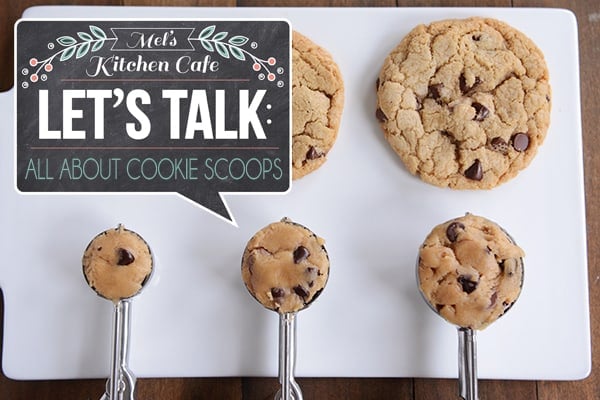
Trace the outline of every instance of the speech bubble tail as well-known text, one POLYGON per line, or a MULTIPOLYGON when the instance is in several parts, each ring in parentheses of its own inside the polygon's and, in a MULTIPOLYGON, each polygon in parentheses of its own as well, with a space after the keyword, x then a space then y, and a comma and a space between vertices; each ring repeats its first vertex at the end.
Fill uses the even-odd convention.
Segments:
POLYGON ((228 206, 220 192, 202 193, 194 193, 178 192, 188 200, 204 209, 215 216, 231 224, 236 227, 238 227, 236 222, 229 210, 228 206))

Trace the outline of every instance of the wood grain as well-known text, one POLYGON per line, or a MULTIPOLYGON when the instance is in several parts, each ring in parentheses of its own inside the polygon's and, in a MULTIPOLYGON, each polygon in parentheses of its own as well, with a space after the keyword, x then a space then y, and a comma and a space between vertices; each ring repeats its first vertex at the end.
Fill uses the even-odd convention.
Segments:
MULTIPOLYGON (((556 0, 432 0, 428 1, 390 0, 307 0, 274 1, 246 0, 96 0, 92 1, 76 0, 7 0, 0 9, 0 54, 4 55, 0 61, 0 90, 7 90, 12 86, 13 68, 12 26, 26 7, 37 5, 69 4, 126 5, 227 6, 337 6, 341 7, 392 6, 414 7, 419 6, 559 7, 571 9, 577 17, 579 33, 580 69, 586 203, 592 347, 592 358, 595 365, 600 359, 599 347, 600 331, 600 242, 597 238, 600 234, 600 135, 595 134, 600 124, 600 97, 597 89, 600 85, 600 75, 597 67, 600 63, 600 8, 597 0, 570 1, 556 0)), ((400 399, 425 400, 458 399, 456 380, 436 379, 304 378, 299 380, 306 400, 391 400, 400 399)), ((138 399, 209 400, 272 400, 277 388, 277 378, 228 378, 138 379, 138 399)), ((584 400, 600 398, 600 373, 594 368, 590 376, 584 380, 571 382, 534 381, 480 381, 480 400, 487 400, 584 400)), ((16 381, 10 380, 0 373, 0 398, 9 400, 98 399, 104 388, 104 380, 16 381)), ((3 302, 0 302, 0 318, 3 313, 3 302)))

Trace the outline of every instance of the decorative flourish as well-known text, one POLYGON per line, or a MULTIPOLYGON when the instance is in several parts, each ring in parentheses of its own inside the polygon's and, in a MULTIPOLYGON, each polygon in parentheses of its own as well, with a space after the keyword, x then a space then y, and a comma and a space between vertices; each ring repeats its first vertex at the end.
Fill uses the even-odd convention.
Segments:
MULTIPOLYGON (((199 41, 202 48, 207 51, 215 53, 226 59, 233 58, 240 61, 251 61, 253 71, 257 72, 258 80, 276 81, 276 73, 280 75, 286 71, 282 66, 277 68, 275 74, 270 68, 274 69, 277 62, 276 58, 271 56, 265 59, 261 58, 250 52, 258 47, 258 43, 249 41, 248 37, 241 35, 235 35, 228 37, 230 32, 224 31, 216 32, 216 25, 211 25, 202 29, 197 38, 189 37, 189 41, 199 41), (250 50, 246 49, 244 45, 249 45, 250 50)), ((33 68, 33 73, 26 67, 21 69, 21 74, 29 77, 29 81, 33 83, 47 80, 47 74, 54 69, 53 63, 57 58, 60 63, 74 58, 79 59, 90 53, 99 51, 107 41, 116 41, 118 37, 108 37, 102 29, 93 25, 88 25, 89 31, 79 31, 75 36, 63 35, 54 40, 61 48, 48 57, 42 60, 33 57, 29 59, 29 66, 33 68)), ((49 50, 54 50, 57 46, 52 42, 47 45, 49 50)), ((281 87, 285 86, 283 80, 279 80, 276 86, 281 87)), ((30 83, 26 81, 20 85, 24 88, 28 88, 30 83)))
MULTIPOLYGON (((56 42, 64 48, 56 52, 44 60, 39 60, 36 58, 32 58, 28 61, 30 66, 36 68, 29 78, 31 82, 36 83, 40 78, 45 81, 45 75, 40 76, 40 71, 51 72, 53 69, 53 61, 58 56, 60 62, 66 61, 75 56, 76 60, 83 57, 89 52, 95 52, 101 49, 106 41, 116 40, 116 38, 109 38, 101 28, 93 25, 89 25, 89 29, 90 33, 86 32, 77 32, 78 39, 67 35, 57 38, 56 42)), ((51 42, 48 46, 49 49, 54 49, 54 44, 51 42)), ((28 72, 25 68, 22 73, 28 72)))
MULTIPOLYGON (((231 36, 226 42, 225 39, 229 36, 229 32, 223 31, 216 33, 216 25, 211 25, 204 28, 200 33, 197 38, 190 38, 190 40, 198 40, 203 48, 210 52, 216 52, 222 57, 228 59, 232 56, 236 59, 242 61, 246 61, 247 57, 253 62, 252 69, 257 72, 263 69, 266 71, 266 78, 270 81, 274 81, 276 77, 269 67, 276 65, 276 60, 273 56, 266 59, 259 58, 248 50, 242 47, 249 42, 248 37, 240 35, 231 36)), ((251 43, 251 48, 256 48, 257 44, 255 42, 251 43)), ((264 79, 265 75, 261 74, 258 79, 264 79)))

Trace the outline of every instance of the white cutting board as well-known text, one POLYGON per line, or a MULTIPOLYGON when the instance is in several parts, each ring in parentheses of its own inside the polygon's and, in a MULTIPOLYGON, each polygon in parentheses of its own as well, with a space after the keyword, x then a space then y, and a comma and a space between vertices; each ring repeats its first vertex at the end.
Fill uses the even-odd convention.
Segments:
POLYGON ((346 87, 346 100, 339 138, 323 168, 295 183, 290 193, 283 196, 229 196, 227 200, 239 228, 226 223, 176 195, 20 195, 14 187, 13 91, 0 94, 0 114, 5 128, 0 138, 0 218, 3 228, 0 232, 0 283, 5 299, 3 370, 12 379, 36 379, 106 377, 109 372, 112 304, 98 297, 87 287, 81 271, 81 255, 89 240, 100 231, 121 222, 145 236, 157 257, 156 274, 147 289, 133 301, 131 368, 140 377, 209 376, 276 376, 278 315, 263 308, 246 292, 240 276, 240 258, 247 240, 261 227, 286 215, 307 226, 326 239, 331 261, 331 276, 325 292, 313 306, 298 315, 298 376, 381 377, 454 377, 457 373, 457 342, 455 329, 429 310, 416 288, 414 264, 418 247, 432 226, 469 211, 493 219, 503 225, 526 251, 524 289, 519 301, 507 315, 478 335, 479 374, 481 378, 532 379, 580 379, 590 373, 591 363, 577 33, 576 19, 569 11, 549 9, 455 8, 284 9, 229 8, 38 7, 27 10, 25 17, 62 18, 288 18, 294 27, 330 51, 342 70, 346 87), (453 17, 461 18, 475 15, 499 18, 528 34, 546 54, 553 91, 552 123, 546 141, 531 165, 515 179, 491 191, 456 191, 433 187, 410 175, 386 143, 375 118, 375 81, 384 57, 415 24, 453 17))

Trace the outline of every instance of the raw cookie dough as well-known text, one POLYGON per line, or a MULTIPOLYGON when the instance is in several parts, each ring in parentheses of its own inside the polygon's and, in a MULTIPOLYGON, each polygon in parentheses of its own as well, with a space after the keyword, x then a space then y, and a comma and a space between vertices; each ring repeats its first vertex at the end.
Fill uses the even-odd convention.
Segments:
POLYGON ((153 268, 153 260, 150 248, 141 236, 120 224, 117 228, 107 230, 99 234, 90 242, 85 251, 82 260, 84 276, 89 286, 99 295, 114 302, 132 297, 140 291, 150 276, 153 268))
POLYGON ((386 58, 377 82, 377 107, 376 114, 387 140, 411 173, 434 185, 459 189, 489 189, 509 180, 530 164, 545 137, 550 123, 551 95, 548 72, 543 53, 528 37, 505 23, 494 19, 475 17, 462 20, 445 20, 415 27, 386 58))
POLYGON ((243 254, 241 267, 243 280, 250 294, 265 307, 283 314, 299 311, 309 305, 318 297, 325 286, 329 275, 329 260, 327 252, 324 246, 324 240, 305 227, 285 218, 280 221, 271 224, 262 229, 253 236, 248 243, 243 254))
POLYGON ((426 301, 448 321, 460 327, 476 329, 482 329, 503 315, 513 304, 520 294, 523 280, 523 250, 515 244, 505 231, 495 223, 484 218, 470 214, 449 221, 435 227, 424 241, 419 253, 418 277, 420 289, 426 301))
POLYGON ((292 66, 293 70, 292 97, 292 176, 294 180, 300 178, 320 167, 326 160, 326 156, 336 141, 343 109, 344 97, 344 87, 340 70, 330 54, 326 50, 294 30, 292 40, 292 66))

